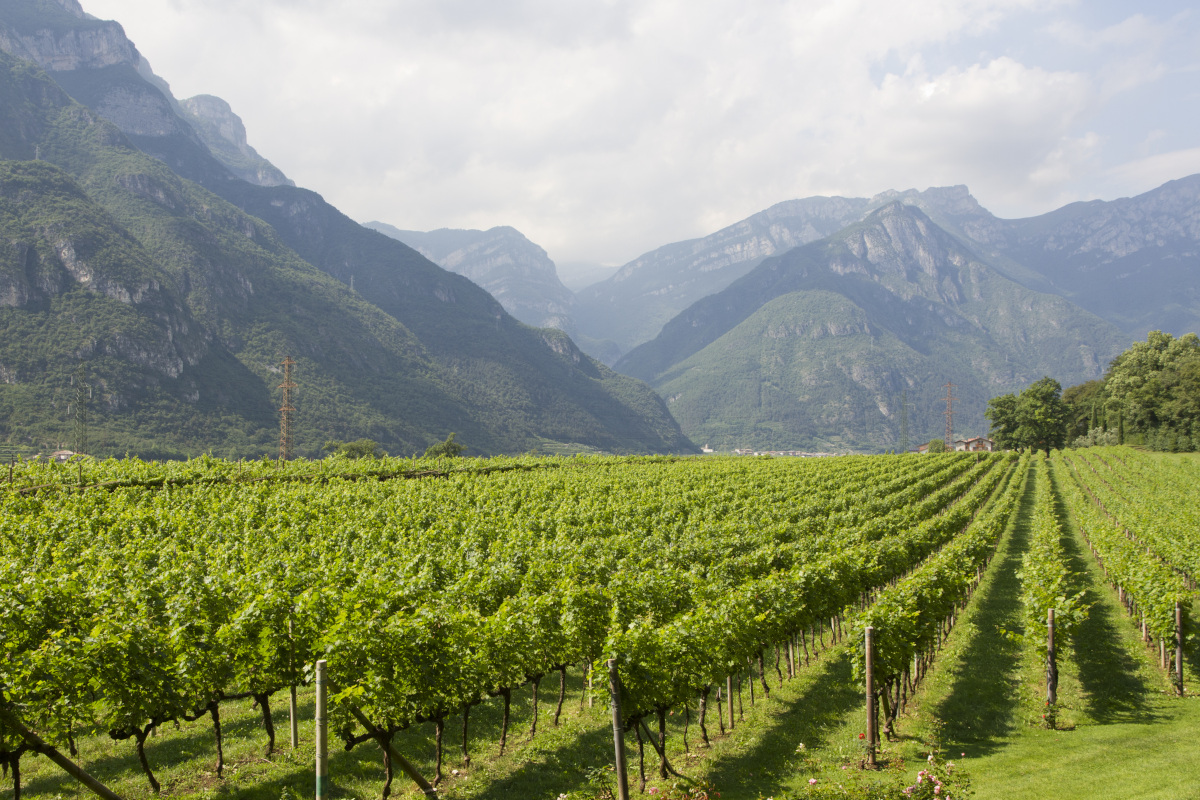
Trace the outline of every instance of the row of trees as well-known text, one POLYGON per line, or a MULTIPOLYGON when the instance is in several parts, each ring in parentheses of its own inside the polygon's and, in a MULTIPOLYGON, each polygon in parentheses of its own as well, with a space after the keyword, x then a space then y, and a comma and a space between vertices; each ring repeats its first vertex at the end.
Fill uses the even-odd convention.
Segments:
POLYGON ((1200 449, 1200 338, 1193 332, 1177 338, 1165 333, 1153 330, 1144 342, 1137 342, 1114 359, 1103 378, 1068 388, 1065 392, 1057 381, 1045 376, 1018 394, 1009 394, 991 399, 985 415, 992 423, 992 438, 999 449, 1060 449, 1069 442, 1081 445, 1138 443, 1162 450, 1190 451, 1200 449))
MULTIPOLYGON (((365 438, 350 442, 344 442, 337 440, 331 440, 326 442, 322 450, 333 456, 338 456, 350 459, 371 458, 385 458, 388 454, 377 441, 365 438)), ((466 445, 456 441, 456 433, 451 432, 446 440, 431 445, 425 450, 423 457, 427 458, 446 457, 459 457, 466 449, 466 445)))

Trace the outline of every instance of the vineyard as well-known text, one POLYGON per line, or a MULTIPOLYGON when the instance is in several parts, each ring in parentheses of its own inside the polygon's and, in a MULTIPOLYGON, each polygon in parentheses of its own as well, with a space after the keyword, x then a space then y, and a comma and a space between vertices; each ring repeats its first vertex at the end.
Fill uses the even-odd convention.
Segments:
MULTIPOLYGON (((862 698, 869 678, 875 720, 851 767, 894 762, 911 704, 946 658, 944 649, 977 589, 998 572, 992 558, 1018 521, 1032 532, 1017 571, 1024 616, 1012 636, 1056 683, 1052 639, 1069 643, 1094 606, 1064 546, 1076 528, 1162 674, 1181 693, 1196 656, 1188 635, 1200 559, 1196 461, 1113 448, 1058 452, 1049 460, 1009 454, 844 457, 833 459, 558 458, 248 462, 17 464, 0 494, 0 647, 0 751, 10 796, 20 797, 23 783, 70 796, 204 796, 233 775, 224 755, 229 737, 253 737, 268 763, 288 761, 298 734, 276 731, 280 709, 299 702, 311 721, 315 664, 326 662, 332 750, 371 753, 360 795, 483 796, 489 768, 562 725, 595 763, 613 765, 613 730, 595 729, 610 707, 610 661, 634 792, 673 782, 699 798, 711 784, 726 797, 759 796, 716 781, 719 771, 697 756, 741 735, 755 706, 844 662, 840 688, 862 698), (159 781, 190 758, 212 779, 201 787, 159 781), (127 765, 118 795, 102 780, 117 759, 127 765), (258 733, 248 729, 245 710, 253 704, 258 733), (187 737, 187 747, 167 749, 171 737, 187 737)), ((568 770, 551 782, 553 796, 604 797, 610 777, 568 770)), ((312 766, 261 788, 237 784, 248 797, 311 796, 312 766)), ((796 797, 821 789, 816 777, 795 784, 796 797)))

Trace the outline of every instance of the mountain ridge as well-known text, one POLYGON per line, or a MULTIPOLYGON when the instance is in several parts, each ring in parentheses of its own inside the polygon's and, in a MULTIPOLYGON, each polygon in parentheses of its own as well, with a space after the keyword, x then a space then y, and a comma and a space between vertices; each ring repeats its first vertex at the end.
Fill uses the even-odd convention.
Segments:
POLYGON ((984 208, 964 185, 886 191, 869 198, 814 197, 780 203, 704 237, 665 245, 628 262, 612 277, 577 293, 576 316, 579 328, 593 339, 617 342, 617 361, 608 353, 596 354, 614 364, 634 347, 653 338, 671 318, 700 297, 720 291, 769 256, 836 232, 832 227, 850 225, 885 204, 896 201, 915 206, 1003 274, 1032 290, 1058 294, 1140 336, 1157 327, 1177 334, 1200 329, 1200 281, 1195 280, 1200 251, 1199 175, 1182 178, 1131 198, 1077 203, 1032 218, 1003 220, 984 208), (1150 219, 1152 207, 1170 221, 1165 230, 1136 231, 1138 218, 1150 219), (1105 244, 1137 239, 1141 245, 1121 254, 1106 250, 1105 244), (804 226, 822 211, 827 228, 804 226), (1064 245, 1073 240, 1076 253, 1064 245), (1096 238, 1089 246, 1087 230, 1096 238), (613 332, 624 325, 624 336, 613 332))
POLYGON ((725 289, 694 304, 666 325, 658 337, 625 355, 616 368, 647 380, 663 395, 687 434, 695 440, 738 446, 814 449, 884 449, 899 445, 897 406, 906 391, 913 401, 912 430, 918 437, 938 431, 938 393, 947 381, 960 386, 960 419, 969 419, 974 433, 986 432, 982 414, 988 398, 1047 374, 1077 382, 1098 376, 1106 363, 1127 344, 1127 337, 1114 326, 1056 296, 1032 292, 983 262, 917 208, 894 200, 840 233, 769 258, 725 289), (844 320, 830 314, 830 308, 842 309, 844 320))

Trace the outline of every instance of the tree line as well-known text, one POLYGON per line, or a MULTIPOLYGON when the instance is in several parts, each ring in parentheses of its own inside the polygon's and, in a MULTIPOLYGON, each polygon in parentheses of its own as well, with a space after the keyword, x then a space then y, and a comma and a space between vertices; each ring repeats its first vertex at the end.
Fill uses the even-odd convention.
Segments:
POLYGON ((1200 338, 1193 332, 1177 338, 1167 333, 1152 330, 1145 341, 1139 341, 1115 358, 1102 378, 1064 389, 1056 380, 1045 376, 1019 393, 1006 394, 990 400, 985 416, 990 420, 996 449, 1061 449, 1067 445, 1077 446, 1127 444, 1141 444, 1156 450, 1179 452, 1200 450, 1200 338))

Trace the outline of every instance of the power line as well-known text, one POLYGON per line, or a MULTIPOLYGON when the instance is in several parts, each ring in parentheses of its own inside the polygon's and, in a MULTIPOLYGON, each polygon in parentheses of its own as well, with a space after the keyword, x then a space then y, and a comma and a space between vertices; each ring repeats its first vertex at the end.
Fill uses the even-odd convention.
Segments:
POLYGON ((955 385, 949 382, 943 387, 947 389, 946 400, 946 411, 944 412, 946 420, 945 437, 944 441, 946 450, 950 452, 953 448, 952 428, 953 426, 953 399, 952 390, 955 385))
POLYGON ((291 460, 293 447, 293 435, 292 426, 295 409, 292 405, 292 390, 298 386, 292 380, 292 368, 295 363, 288 355, 282 363, 284 370, 284 379, 278 388, 282 389, 281 422, 281 427, 279 451, 279 462, 291 460))

